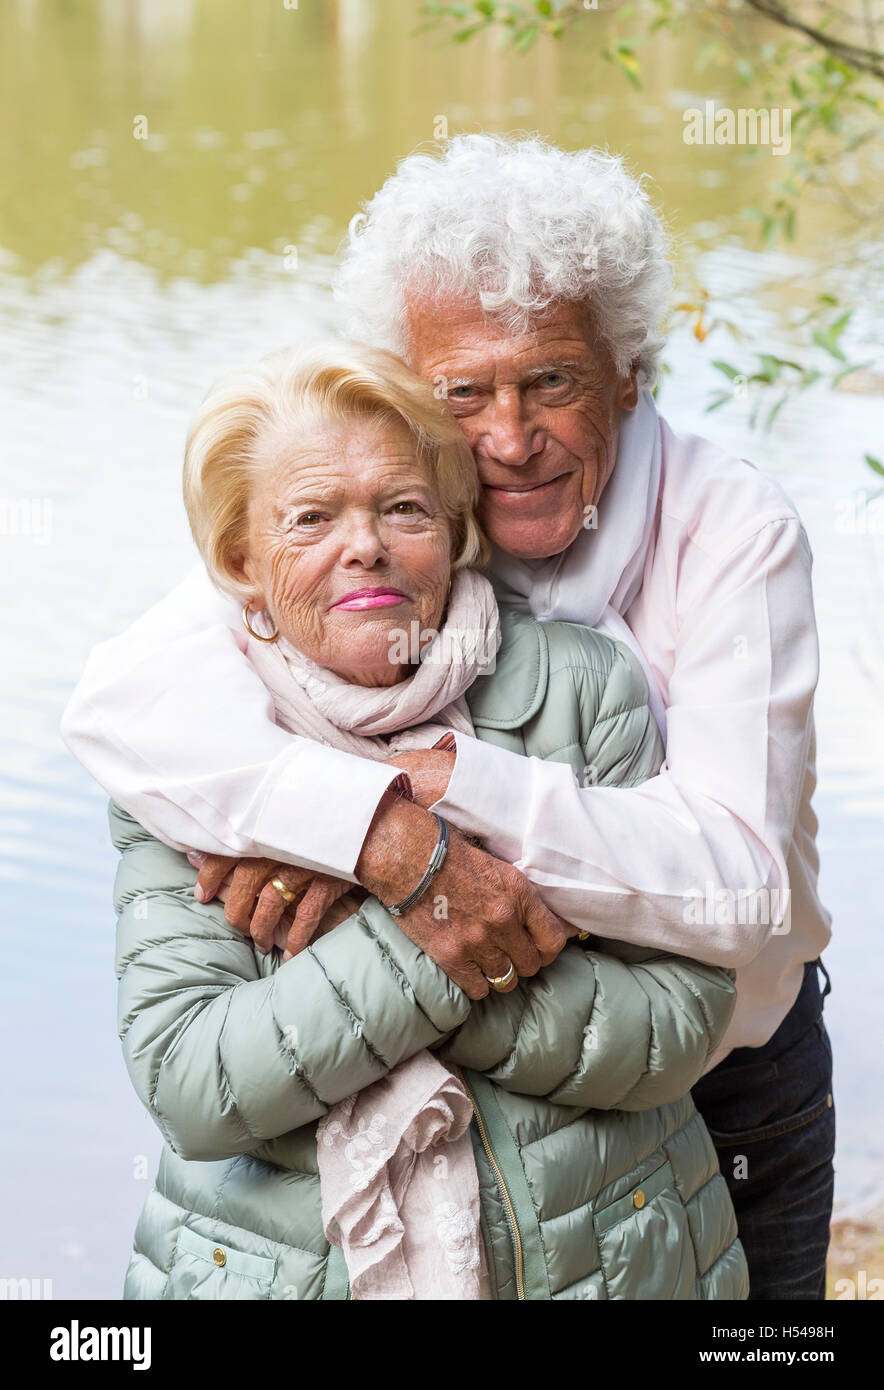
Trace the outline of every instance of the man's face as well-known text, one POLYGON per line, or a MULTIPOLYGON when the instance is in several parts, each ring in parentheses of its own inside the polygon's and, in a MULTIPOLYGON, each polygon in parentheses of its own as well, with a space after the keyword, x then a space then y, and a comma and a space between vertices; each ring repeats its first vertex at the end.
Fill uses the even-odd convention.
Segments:
POLYGON ((609 352, 597 339, 589 312, 579 304, 559 304, 534 320, 530 334, 511 336, 488 320, 475 301, 457 296, 431 303, 416 296, 408 300, 411 367, 447 394, 447 402, 475 453, 482 489, 479 519, 491 541, 515 557, 539 559, 561 553, 576 538, 609 479, 615 465, 621 409, 634 409, 639 395, 634 373, 619 379, 609 352))

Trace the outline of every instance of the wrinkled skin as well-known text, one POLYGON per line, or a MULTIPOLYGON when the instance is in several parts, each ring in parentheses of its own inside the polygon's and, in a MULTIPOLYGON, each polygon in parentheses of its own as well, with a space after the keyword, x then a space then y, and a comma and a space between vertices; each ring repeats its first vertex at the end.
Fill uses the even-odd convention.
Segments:
POLYGON ((395 685, 411 672, 390 662, 391 635, 417 621, 420 630, 440 626, 450 575, 451 528, 423 467, 417 462, 411 433, 405 424, 359 419, 348 425, 325 426, 293 434, 279 428, 259 440, 255 449, 256 477, 250 501, 247 548, 233 563, 252 591, 251 608, 267 609, 281 635, 312 660, 356 685, 395 685), (354 610, 340 607, 340 602, 368 585, 401 590, 403 598, 391 606, 354 610))
POLYGON ((492 325, 472 302, 454 297, 428 307, 417 295, 411 302, 409 354, 411 368, 446 391, 447 401, 473 450, 482 486, 480 520, 488 536, 501 550, 520 558, 539 559, 562 553, 580 533, 589 506, 597 505, 615 465, 621 411, 634 409, 639 397, 635 374, 619 380, 609 351, 598 343, 588 311, 580 305, 559 305, 534 321, 532 333, 511 337, 492 325))

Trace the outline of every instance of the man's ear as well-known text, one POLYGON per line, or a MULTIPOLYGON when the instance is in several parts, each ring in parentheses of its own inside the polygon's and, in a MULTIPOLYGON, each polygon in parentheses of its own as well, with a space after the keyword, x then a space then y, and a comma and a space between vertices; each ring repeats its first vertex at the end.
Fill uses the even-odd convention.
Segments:
POLYGON ((637 358, 632 364, 628 375, 620 380, 619 387, 619 396, 621 409, 630 411, 635 409, 638 403, 639 389, 637 380, 638 364, 637 358))

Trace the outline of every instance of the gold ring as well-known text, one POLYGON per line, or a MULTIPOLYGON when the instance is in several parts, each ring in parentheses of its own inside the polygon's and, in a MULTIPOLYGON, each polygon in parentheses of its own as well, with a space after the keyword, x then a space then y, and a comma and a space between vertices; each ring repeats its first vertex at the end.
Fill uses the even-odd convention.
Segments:
POLYGON ((514 966, 511 962, 509 968, 505 975, 498 977, 490 977, 486 975, 484 976, 493 989, 500 990, 510 984, 517 974, 514 966))
POLYGON ((578 929, 577 936, 578 940, 583 941, 589 938, 591 934, 590 932, 582 929, 578 929))
POLYGON ((278 877, 271 880, 272 885, 286 902, 289 903, 295 899, 296 894, 287 888, 287 887, 278 877))

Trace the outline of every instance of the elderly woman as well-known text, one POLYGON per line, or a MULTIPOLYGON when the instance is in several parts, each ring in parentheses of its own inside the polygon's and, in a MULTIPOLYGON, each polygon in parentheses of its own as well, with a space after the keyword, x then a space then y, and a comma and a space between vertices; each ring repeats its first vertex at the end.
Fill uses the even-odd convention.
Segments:
MULTIPOLYGON (((523 886, 533 959, 513 940, 518 967, 501 952, 477 946, 485 998, 474 999, 441 969, 449 926, 438 895, 432 949, 409 915, 416 901, 434 894, 440 862, 464 837, 426 810, 426 865, 404 901, 385 903, 361 890, 334 906, 305 950, 284 865, 270 866, 270 892, 291 900, 275 949, 265 953, 226 919, 220 904, 195 900, 193 871, 173 832, 163 845, 121 808, 113 807, 113 838, 122 855, 116 888, 121 1034, 132 1082, 166 1138, 157 1184, 140 1219, 126 1285, 127 1298, 222 1299, 383 1297, 422 1298, 459 1286, 462 1297, 719 1299, 746 1297, 746 1271, 730 1200, 708 1135, 687 1094, 722 1037, 734 1003, 730 973, 678 957, 590 937, 559 920, 523 886)), ((430 387, 388 355, 352 352, 301 357, 285 353, 225 380, 210 394, 190 434, 185 495, 195 539, 227 603, 244 608, 244 643, 280 727, 376 763, 457 736, 486 739, 521 756, 559 761, 607 786, 633 785, 654 772, 662 753, 641 670, 629 650, 590 630, 501 611, 477 566, 485 547, 474 517, 477 486, 470 450, 430 387), (401 644, 412 630, 424 639, 416 655, 401 644)), ((472 846, 507 881, 522 875, 472 846)), ((162 787, 154 817, 165 819, 162 787)))

